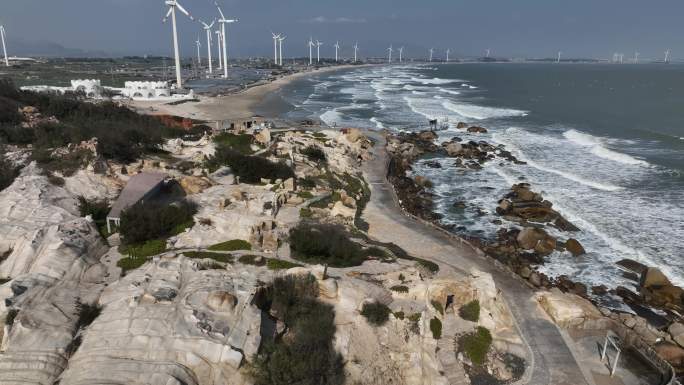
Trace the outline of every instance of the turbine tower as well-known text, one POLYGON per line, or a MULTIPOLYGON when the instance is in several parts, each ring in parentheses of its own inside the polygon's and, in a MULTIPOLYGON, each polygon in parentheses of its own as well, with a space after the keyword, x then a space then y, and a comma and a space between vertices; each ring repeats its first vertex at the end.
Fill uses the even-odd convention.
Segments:
POLYGON ((2 41, 4 57, 4 61, 6 66, 9 67, 9 63, 8 58, 6 46, 5 37, 6 34, 4 26, 0 25, 0 37, 2 41))
POLYGON ((165 3, 169 8, 167 13, 163 20, 164 23, 170 17, 172 18, 173 38, 175 58, 177 88, 182 88, 181 67, 178 39, 177 31, 176 14, 176 9, 182 12, 192 20, 194 20, 192 16, 179 4, 177 0, 166 0, 165 3))
POLYGON ((392 57, 393 49, 392 44, 388 49, 388 61, 391 65, 392 61, 392 57))
POLYGON ((276 34, 272 32, 272 36, 274 44, 274 62, 277 66, 279 64, 278 57, 278 40, 281 36, 280 34, 276 34))
POLYGON ((312 39, 311 37, 308 43, 309 51, 309 65, 310 67, 313 63, 313 59, 312 50, 315 44, 312 39))
POLYGON ((560 63, 562 53, 563 52, 559 51, 557 57, 557 63, 560 63))
POLYGON ((339 42, 340 41, 337 41, 334 46, 335 50, 335 61, 338 62, 338 52, 340 47, 339 42))
POLYGON ((221 25, 221 31, 223 39, 223 59, 224 67, 223 65, 224 73, 223 77, 226 78, 228 77, 228 61, 227 46, 226 25, 229 24, 238 22, 238 19, 226 19, 221 9, 215 1, 216 8, 217 7, 221 17, 218 21, 221 25))
POLYGON ((358 54, 358 42, 356 42, 353 48, 354 48, 354 62, 355 62, 359 61, 357 60, 358 54))
POLYGON ((218 70, 222 70, 223 68, 223 64, 222 45, 223 37, 221 32, 222 31, 219 30, 215 31, 216 35, 217 35, 218 43, 217 42, 218 50, 218 55, 219 63, 218 70))
POLYGON ((283 65, 283 61, 282 56, 283 56, 282 51, 282 43, 286 38, 286 36, 281 36, 278 38, 279 46, 279 65, 281 66, 283 65))
POLYGON ((448 64, 449 60, 450 49, 447 49, 446 52, 446 61, 448 64))
POLYGON ((488 48, 487 50, 486 48, 486 53, 485 57, 488 58, 490 57, 490 52, 492 51, 488 48))
POLYGON ((638 64, 639 57, 640 53, 639 52, 635 52, 634 57, 634 64, 638 64))
POLYGON ((665 52, 664 64, 665 63, 669 63, 670 57, 670 53, 671 53, 670 49, 667 49, 665 52))
POLYGON ((323 44, 324 43, 317 40, 316 42, 317 52, 317 63, 320 63, 320 48, 323 44))
POLYGON ((430 48, 429 53, 429 61, 432 62, 433 58, 434 50, 433 48, 430 48))
POLYGON ((399 62, 402 63, 403 61, 403 52, 404 48, 403 46, 398 49, 399 55, 399 62))
POLYGON ((213 74, 212 53, 211 43, 212 41, 212 34, 211 29, 215 23, 215 20, 209 25, 204 22, 200 20, 201 25, 202 24, 207 36, 207 48, 208 58, 209 74, 213 74))
POLYGON ((201 67, 201 59, 200 50, 201 46, 200 37, 199 34, 195 43, 197 47, 197 54, 198 64, 198 68, 201 67))

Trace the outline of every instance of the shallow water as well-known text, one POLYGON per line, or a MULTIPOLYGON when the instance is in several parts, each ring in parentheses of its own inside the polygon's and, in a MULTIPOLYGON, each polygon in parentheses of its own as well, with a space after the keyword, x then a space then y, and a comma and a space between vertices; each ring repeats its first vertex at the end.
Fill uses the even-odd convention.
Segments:
POLYGON ((451 159, 436 159, 444 167, 437 169, 418 162, 415 172, 429 177, 435 183, 436 209, 445 215, 444 223, 456 225, 463 234, 492 237, 498 227, 492 221, 499 218, 494 211, 498 201, 515 182, 526 181, 554 203, 554 207, 581 229, 580 233, 555 235, 578 238, 589 253, 577 259, 566 253, 554 253, 540 270, 554 276, 564 274, 587 284, 605 284, 612 287, 627 283, 614 262, 627 257, 661 268, 676 284, 684 284, 684 169, 684 65, 640 65, 464 64, 447 65, 375 67, 347 70, 295 82, 283 89, 282 96, 296 107, 288 115, 292 118, 319 118, 330 125, 413 131, 425 129, 428 119, 448 120, 453 127, 460 120, 489 128, 488 134, 468 134, 454 127, 440 133, 440 141, 456 136, 466 140, 483 140, 504 145, 528 165, 490 162, 480 171, 455 168, 451 159), (466 201, 466 209, 454 209, 453 202, 466 201))

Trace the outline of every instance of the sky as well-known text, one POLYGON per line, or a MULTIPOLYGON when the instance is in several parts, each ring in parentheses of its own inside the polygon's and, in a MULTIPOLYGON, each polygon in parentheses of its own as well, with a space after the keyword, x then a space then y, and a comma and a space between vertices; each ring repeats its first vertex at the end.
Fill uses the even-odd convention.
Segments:
MULTIPOLYGON (((439 57, 448 47, 453 57, 480 56, 489 47, 493 55, 505 57, 554 57, 559 50, 566 57, 607 58, 620 51, 630 58, 636 50, 645 58, 661 58, 665 49, 671 49, 674 58, 684 58, 684 2, 678 0, 469 0, 218 0, 227 17, 240 19, 229 27, 229 52, 232 57, 271 56, 274 51, 270 31, 287 34, 283 50, 286 57, 308 55, 307 41, 310 36, 323 42, 321 51, 324 56, 334 55, 333 43, 339 39, 343 48, 342 55, 351 56, 351 45, 358 40, 361 56, 381 56, 389 45, 404 46, 407 57, 425 57, 430 47, 434 47, 439 57)), ((172 54, 171 25, 161 21, 167 9, 163 0, 0 0, 0 23, 5 25, 11 50, 42 43, 55 43, 65 47, 107 53, 114 56, 151 54, 168 55, 172 54)), ((178 25, 183 56, 196 55, 195 41, 199 36, 205 52, 206 37, 199 24, 181 15, 178 25)), ((181 4, 196 17, 209 21, 218 15, 212 0, 180 0, 181 4)))

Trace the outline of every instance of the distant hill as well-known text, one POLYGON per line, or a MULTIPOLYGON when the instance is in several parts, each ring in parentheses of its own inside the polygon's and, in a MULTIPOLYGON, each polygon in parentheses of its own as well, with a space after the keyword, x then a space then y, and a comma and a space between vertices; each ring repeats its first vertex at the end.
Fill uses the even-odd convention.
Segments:
POLYGON ((39 57, 111 57, 111 55, 104 51, 91 51, 74 48, 68 48, 54 42, 48 41, 36 41, 10 40, 7 42, 8 48, 8 55, 24 57, 22 56, 39 57))

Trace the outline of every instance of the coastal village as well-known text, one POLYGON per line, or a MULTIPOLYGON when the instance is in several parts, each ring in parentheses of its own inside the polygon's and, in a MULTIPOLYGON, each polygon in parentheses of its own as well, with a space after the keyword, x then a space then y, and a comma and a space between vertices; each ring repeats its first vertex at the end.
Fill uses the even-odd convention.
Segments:
MULTIPOLYGON (((613 292, 640 312, 619 311, 601 305, 597 298, 610 294, 605 287, 588 288, 565 279, 553 280, 534 270, 552 250, 567 250, 572 256, 584 253, 582 245, 571 237, 575 227, 527 183, 514 184, 495 211, 518 228, 502 228, 495 244, 462 239, 438 227, 438 217, 431 211, 430 180, 412 172, 412 164, 428 153, 444 153, 466 169, 491 161, 519 162, 508 150, 481 141, 437 143, 434 131, 398 134, 352 128, 334 129, 309 122, 288 122, 254 116, 248 108, 219 113, 220 106, 245 95, 236 94, 223 99, 205 98, 199 102, 173 105, 158 101, 151 119, 175 131, 163 140, 160 151, 144 150, 124 161, 108 153, 105 136, 49 148, 48 155, 36 157, 40 144, 9 144, 4 155, 17 172, 0 193, 0 279, 0 316, 4 321, 0 351, 0 377, 5 384, 86 384, 99 383, 200 384, 251 384, 294 383, 311 376, 326 384, 671 384, 684 367, 684 327, 680 320, 683 292, 656 269, 626 260, 622 266, 634 276, 639 291, 619 288, 613 292), (560 239, 551 235, 550 227, 567 235, 560 239)), ((32 98, 4 86, 4 99, 15 98, 17 128, 29 131, 47 123, 69 123, 69 114, 55 116, 35 105, 24 104, 32 98)), ((280 84, 271 84, 246 90, 256 100, 280 84)), ((487 129, 462 123, 457 128, 475 135, 487 129)), ((138 111, 150 111, 149 105, 141 104, 138 111)))

